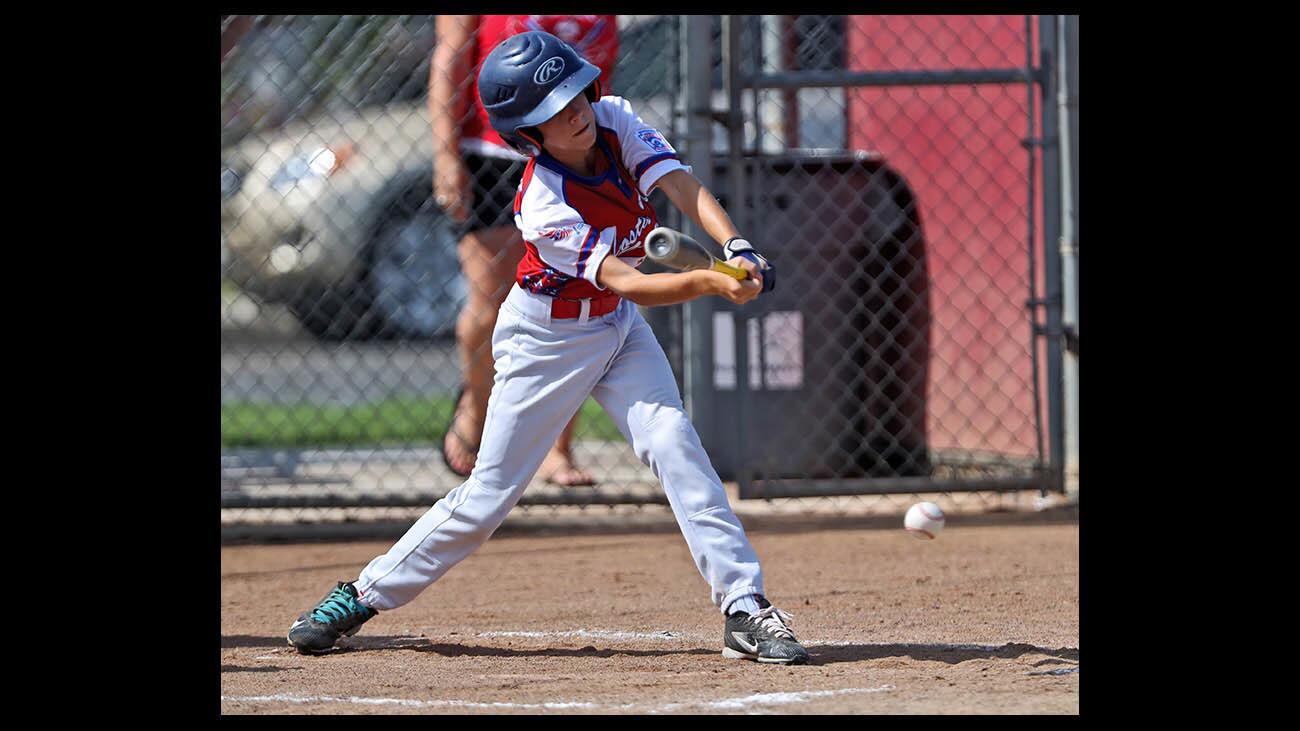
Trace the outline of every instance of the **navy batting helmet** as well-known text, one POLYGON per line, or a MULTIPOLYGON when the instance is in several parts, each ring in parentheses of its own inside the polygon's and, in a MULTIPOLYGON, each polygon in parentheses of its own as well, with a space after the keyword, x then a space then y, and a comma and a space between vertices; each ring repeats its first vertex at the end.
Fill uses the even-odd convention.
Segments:
POLYGON ((600 69, 577 54, 570 46, 551 34, 541 31, 530 31, 509 37, 496 46, 482 64, 477 80, 479 97, 492 126, 505 141, 521 153, 534 154, 541 151, 541 134, 534 128, 563 110, 578 94, 585 93, 591 102, 596 102, 601 94, 599 83, 600 69))

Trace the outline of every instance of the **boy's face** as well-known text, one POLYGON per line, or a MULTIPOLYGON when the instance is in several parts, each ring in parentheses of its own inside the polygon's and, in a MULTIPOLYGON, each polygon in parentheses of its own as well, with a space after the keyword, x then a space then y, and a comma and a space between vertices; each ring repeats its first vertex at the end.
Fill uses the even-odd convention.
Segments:
POLYGON ((562 110, 550 119, 537 126, 543 137, 543 145, 550 153, 584 152, 596 144, 596 129, 593 110, 586 94, 582 93, 577 96, 562 110))

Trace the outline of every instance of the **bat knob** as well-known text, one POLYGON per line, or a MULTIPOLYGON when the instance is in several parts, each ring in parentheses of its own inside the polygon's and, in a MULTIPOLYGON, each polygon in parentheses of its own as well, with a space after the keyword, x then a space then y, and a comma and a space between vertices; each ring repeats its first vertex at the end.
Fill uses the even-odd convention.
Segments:
POLYGON ((646 247, 647 255, 653 260, 663 260, 671 258, 676 253, 678 241, 671 229, 660 227, 651 231, 646 238, 646 247))

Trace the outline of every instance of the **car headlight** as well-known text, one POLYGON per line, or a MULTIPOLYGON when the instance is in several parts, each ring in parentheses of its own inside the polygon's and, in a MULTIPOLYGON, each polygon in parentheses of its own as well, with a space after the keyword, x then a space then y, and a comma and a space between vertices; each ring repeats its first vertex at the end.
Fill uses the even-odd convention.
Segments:
POLYGON ((339 147, 319 147, 309 151, 297 154, 287 159, 270 179, 270 186, 279 193, 286 194, 298 185, 322 182, 339 169, 349 157, 349 147, 339 147))

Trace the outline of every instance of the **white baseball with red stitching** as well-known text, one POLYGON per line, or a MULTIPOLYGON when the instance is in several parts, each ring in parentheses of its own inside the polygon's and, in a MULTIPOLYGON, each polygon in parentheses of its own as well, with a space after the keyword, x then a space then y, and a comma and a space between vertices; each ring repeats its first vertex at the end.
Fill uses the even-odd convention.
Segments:
POLYGON ((942 510, 933 502, 920 502, 908 509, 904 519, 904 526, 906 530, 917 538, 926 539, 934 539, 944 528, 946 520, 942 510))

